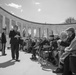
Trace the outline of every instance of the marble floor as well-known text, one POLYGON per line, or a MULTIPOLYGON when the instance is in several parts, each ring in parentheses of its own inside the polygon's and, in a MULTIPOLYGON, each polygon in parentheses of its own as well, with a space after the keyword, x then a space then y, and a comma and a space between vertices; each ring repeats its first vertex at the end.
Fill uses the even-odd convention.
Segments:
POLYGON ((56 68, 51 64, 50 63, 49 67, 47 67, 43 68, 37 61, 34 61, 30 60, 31 54, 26 53, 22 51, 19 52, 20 55, 19 60, 20 58, 20 62, 16 62, 15 60, 11 60, 11 51, 7 49, 6 50, 6 54, 8 55, 4 56, 1 55, 1 50, 0 53, 0 75, 60 75, 62 74, 58 74, 52 73, 52 70, 56 68))

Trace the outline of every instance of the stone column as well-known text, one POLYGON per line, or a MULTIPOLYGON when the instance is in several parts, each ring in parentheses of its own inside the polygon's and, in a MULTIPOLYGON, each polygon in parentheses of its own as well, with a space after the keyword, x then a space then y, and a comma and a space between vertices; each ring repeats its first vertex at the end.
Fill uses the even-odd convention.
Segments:
POLYGON ((35 28, 31 27, 31 36, 33 39, 34 35, 34 29, 35 28))
POLYGON ((0 33, 2 33, 3 21, 3 15, 0 15, 0 33))
POLYGON ((39 37, 41 37, 41 28, 37 29, 39 30, 39 37))
POLYGON ((27 26, 28 30, 28 35, 31 35, 32 33, 31 27, 29 26, 27 26))
POLYGON ((5 28, 6 27, 5 22, 5 16, 3 16, 3 24, 2 28, 5 28))
POLYGON ((11 24, 11 18, 10 20, 9 29, 10 31, 13 27, 11 24))
POLYGON ((45 28, 41 27, 41 37, 45 36, 44 35, 44 29, 45 28))
POLYGON ((7 34, 9 34, 10 29, 9 31, 10 22, 10 19, 7 17, 5 17, 5 25, 7 34))
POLYGON ((21 35, 23 38, 23 26, 21 22, 21 35))
POLYGON ((36 28, 36 37, 39 37, 39 28, 36 28))
POLYGON ((22 24, 19 22, 17 22, 17 23, 21 36, 22 38, 22 24))
POLYGON ((47 38, 49 38, 49 29, 47 27, 47 38))
POLYGON ((28 28, 26 24, 26 38, 28 35, 28 28))

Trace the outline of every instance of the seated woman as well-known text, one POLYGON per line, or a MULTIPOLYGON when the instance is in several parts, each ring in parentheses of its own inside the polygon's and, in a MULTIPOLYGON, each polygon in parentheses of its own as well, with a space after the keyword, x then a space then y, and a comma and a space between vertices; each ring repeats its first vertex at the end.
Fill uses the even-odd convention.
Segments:
POLYGON ((60 58, 64 51, 64 49, 67 47, 64 45, 59 44, 63 41, 63 42, 67 42, 66 41, 68 37, 67 33, 64 31, 62 31, 60 35, 60 39, 57 41, 58 45, 58 52, 59 62, 58 67, 60 67, 60 58))

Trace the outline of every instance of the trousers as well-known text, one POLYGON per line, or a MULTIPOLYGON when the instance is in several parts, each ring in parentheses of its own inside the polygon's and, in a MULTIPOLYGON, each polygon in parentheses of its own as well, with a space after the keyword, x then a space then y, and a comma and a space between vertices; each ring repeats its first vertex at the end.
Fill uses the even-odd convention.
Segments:
POLYGON ((72 75, 72 71, 71 73, 70 67, 69 56, 67 56, 64 61, 64 66, 63 75, 72 75))
POLYGON ((16 59, 14 58, 18 59, 19 57, 19 44, 11 44, 11 53, 12 59, 16 59))
POLYGON ((5 53, 6 43, 2 43, 2 55, 6 54, 5 53))

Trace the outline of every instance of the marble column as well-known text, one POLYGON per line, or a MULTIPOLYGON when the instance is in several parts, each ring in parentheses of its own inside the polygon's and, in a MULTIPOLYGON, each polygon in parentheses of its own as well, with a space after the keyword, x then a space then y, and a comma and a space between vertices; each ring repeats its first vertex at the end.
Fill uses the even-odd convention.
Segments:
POLYGON ((0 15, 0 33, 2 33, 3 21, 3 15, 0 15))
POLYGON ((39 28, 36 28, 36 37, 39 37, 39 28))
POLYGON ((34 35, 34 29, 35 28, 31 27, 31 36, 33 39, 34 35))
POLYGON ((26 38, 28 35, 28 27, 26 25, 26 38))
POLYGON ((44 37, 44 29, 45 28, 41 27, 41 37, 44 37))
POLYGON ((49 38, 49 29, 47 27, 47 38, 49 38))
POLYGON ((41 28, 39 28, 39 37, 41 37, 41 28))
POLYGON ((19 22, 17 22, 18 27, 20 32, 21 38, 22 36, 22 24, 19 22))
POLYGON ((11 24, 11 20, 10 18, 9 30, 12 30, 13 26, 11 24))
POLYGON ((6 27, 5 22, 5 16, 3 16, 3 24, 2 28, 5 28, 6 27))
POLYGON ((22 33, 23 26, 21 22, 21 27, 20 31, 21 29, 20 33, 21 31, 21 35, 23 38, 23 31, 22 33))

